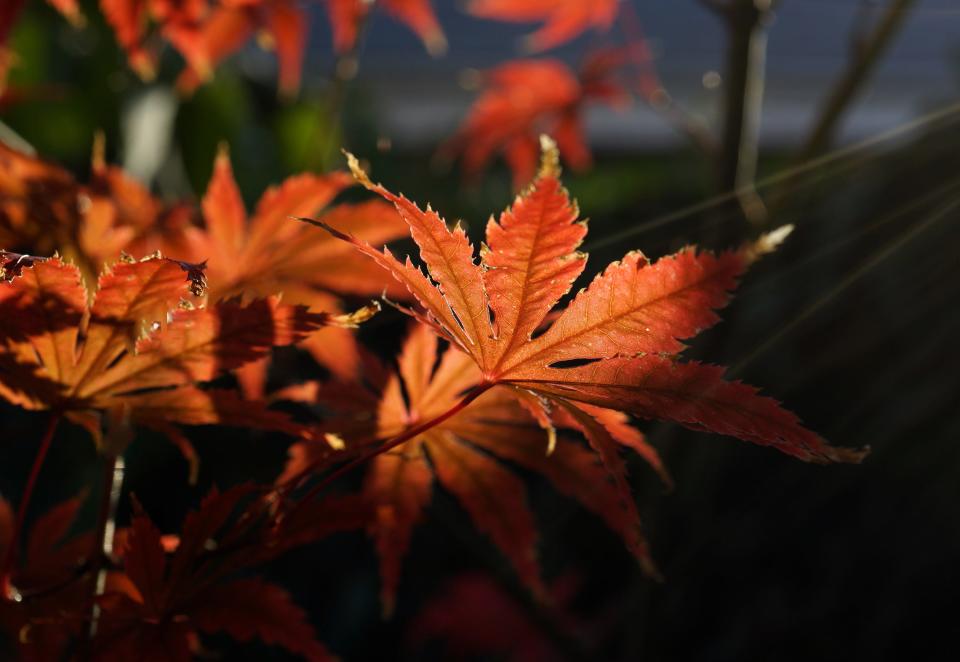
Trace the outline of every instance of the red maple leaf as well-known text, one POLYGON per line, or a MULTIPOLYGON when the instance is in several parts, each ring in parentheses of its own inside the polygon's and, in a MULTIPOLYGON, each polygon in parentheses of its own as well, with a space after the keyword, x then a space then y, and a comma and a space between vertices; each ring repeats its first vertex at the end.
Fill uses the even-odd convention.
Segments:
MULTIPOLYGON (((68 535, 84 499, 82 495, 56 505, 35 522, 30 532, 22 559, 12 570, 10 580, 16 591, 16 601, 0 598, 0 625, 11 640, 18 643, 22 659, 39 661, 62 658, 71 638, 79 633, 82 623, 70 611, 85 604, 91 588, 90 578, 82 576, 94 543, 91 534, 68 535)), ((0 558, 10 556, 10 546, 16 544, 14 513, 8 502, 0 498, 0 558)))
MULTIPOLYGON (((434 55, 444 53, 447 47, 446 39, 433 11, 430 0, 381 0, 376 5, 408 27, 421 39, 429 52, 434 55)), ((341 53, 349 51, 355 47, 360 25, 367 19, 373 3, 362 0, 326 0, 327 11, 333 33, 335 49, 341 53)))
POLYGON ((250 494, 250 488, 242 486, 221 494, 215 491, 206 497, 198 511, 187 516, 180 536, 175 540, 176 550, 169 562, 160 532, 139 508, 120 548, 123 572, 110 575, 105 593, 98 601, 102 611, 98 620, 96 637, 93 642, 93 659, 106 660, 137 659, 154 659, 172 662, 190 660, 197 644, 196 631, 225 631, 238 640, 250 640, 254 635, 266 642, 280 645, 311 660, 327 660, 331 657, 317 641, 303 611, 298 608, 282 588, 259 579, 226 579, 229 575, 261 560, 244 547, 240 552, 227 552, 215 560, 206 558, 210 548, 233 545, 236 535, 246 535, 242 527, 228 527, 227 522, 242 499, 250 494))
POLYGON ((157 659, 166 662, 189 661, 198 645, 197 633, 224 632, 236 640, 247 641, 255 637, 313 661, 334 659, 318 641, 304 611, 295 605, 287 591, 271 582, 244 574, 252 567, 274 558, 290 548, 335 532, 357 528, 366 521, 366 510, 356 508, 358 502, 334 498, 321 503, 309 513, 313 531, 306 537, 294 522, 278 519, 276 510, 262 491, 250 485, 240 485, 221 493, 215 490, 204 498, 198 510, 187 514, 178 537, 163 536, 137 504, 131 526, 118 537, 117 546, 123 569, 108 576, 106 592, 97 600, 101 610, 92 647, 93 660, 157 659))
MULTIPOLYGON (((334 533, 362 528, 370 518, 369 508, 357 498, 333 497, 313 503, 296 518, 286 517, 265 490, 246 483, 221 493, 214 488, 202 501, 198 511, 187 513, 178 535, 161 535, 136 502, 132 526, 116 532, 105 588, 94 597, 97 568, 90 558, 100 549, 91 532, 69 535, 83 500, 82 495, 55 506, 34 523, 23 554, 10 579, 12 599, 0 598, 0 626, 17 645, 22 659, 41 661, 65 658, 80 645, 83 659, 105 660, 154 659, 166 662, 191 659, 198 645, 198 632, 225 632, 241 642, 255 637, 313 660, 333 659, 316 639, 306 616, 281 587, 248 574, 249 569, 275 558, 294 547, 307 544, 334 533), (93 617, 96 636, 87 641, 93 617)), ((16 537, 13 511, 5 500, 0 500, 0 554, 8 556, 16 537)))
POLYGON ((606 51, 587 58, 579 76, 560 60, 522 60, 507 62, 484 75, 484 88, 458 132, 441 148, 440 153, 448 157, 461 155, 463 172, 469 177, 477 177, 498 152, 502 153, 513 174, 514 185, 518 189, 532 179, 536 171, 539 149, 538 136, 543 133, 554 135, 566 162, 573 170, 582 170, 590 166, 592 160, 589 148, 584 139, 582 113, 586 103, 595 100, 619 105, 629 98, 614 78, 615 71, 624 61, 623 53, 606 51))
MULTIPOLYGON (((774 249, 790 229, 781 229, 741 248, 715 255, 690 248, 652 263, 636 251, 609 266, 581 291, 541 334, 533 335, 584 269, 587 257, 577 250, 587 230, 559 181, 559 156, 551 140, 544 138, 544 160, 536 180, 498 220, 490 219, 479 265, 465 232, 459 226, 451 231, 435 211, 426 210, 372 182, 351 154, 348 159, 358 181, 393 203, 410 228, 430 279, 409 261, 402 263, 386 250, 381 252, 320 222, 306 219, 356 247, 405 284, 424 310, 410 312, 472 360, 473 370, 455 373, 463 378, 439 389, 455 402, 440 414, 405 419, 406 430, 380 429, 376 435, 385 442, 375 452, 387 452, 420 437, 443 436, 443 428, 485 394, 498 391, 514 398, 544 426, 569 425, 580 430, 598 455, 632 522, 637 520, 620 448, 631 443, 613 432, 598 407, 643 418, 675 422, 698 431, 711 431, 775 448, 809 462, 858 462, 866 451, 832 447, 772 399, 739 382, 724 381, 722 368, 680 360, 684 340, 719 321, 715 309, 725 305, 738 277, 759 256, 774 249)), ((533 576, 526 566, 530 540, 526 520, 517 515, 499 525, 517 536, 501 541, 522 576, 533 576)), ((401 499, 404 508, 393 520, 409 524, 423 500, 425 478, 406 480, 412 492, 401 499)), ((464 482, 464 460, 453 463, 462 470, 448 473, 449 487, 464 482)), ((514 491, 494 490, 502 500, 513 494, 512 513, 522 513, 514 491)), ((468 496, 468 510, 488 506, 491 501, 468 496)), ((640 558, 646 558, 641 540, 632 546, 640 558)), ((476 467, 477 472, 497 476, 496 469, 476 467)), ((377 462, 401 462, 389 454, 377 462)))
POLYGON ((511 22, 545 22, 544 26, 526 38, 525 45, 529 50, 538 51, 550 49, 572 39, 591 27, 600 30, 608 30, 619 12, 618 0, 470 0, 467 11, 478 17, 511 22))
POLYGON ((155 77, 158 57, 158 47, 150 40, 155 31, 172 44, 189 60, 200 47, 200 27, 210 12, 208 0, 99 0, 101 11, 113 30, 119 45, 125 51, 131 68, 141 77, 148 80, 155 77))
MULTIPOLYGON (((201 23, 195 33, 183 40, 180 47, 189 65, 177 82, 181 91, 190 92, 210 77, 217 64, 243 47, 256 32, 261 35, 261 44, 276 49, 279 65, 279 86, 282 93, 292 95, 299 89, 304 51, 306 46, 307 15, 296 0, 232 0, 220 2, 201 23)), ((434 14, 429 0, 383 0, 376 4, 412 29, 422 40, 431 53, 440 53, 446 49, 446 40, 434 14)), ((355 48, 360 25, 366 20, 373 4, 362 0, 325 0, 333 33, 335 50, 342 53, 355 48)))
MULTIPOLYGON (((441 640, 444 645, 444 659, 462 660, 488 656, 519 662, 546 662, 565 658, 563 654, 518 602, 490 576, 475 572, 467 572, 453 578, 447 582, 440 593, 432 597, 417 615, 409 629, 407 639, 412 646, 420 647, 433 640, 441 640)), ((577 586, 576 578, 567 574, 550 587, 552 610, 558 624, 568 631, 575 631, 578 622, 567 609, 577 586)))
MULTIPOLYGON (((543 409, 544 403, 527 390, 493 389, 453 417, 371 461, 363 493, 377 513, 369 528, 380 558, 384 611, 392 611, 402 563, 414 527, 422 518, 436 480, 462 503, 479 530, 487 533, 510 560, 520 578, 536 592, 543 593, 535 551, 536 533, 533 517, 527 508, 523 482, 489 454, 544 475, 554 486, 606 520, 644 564, 649 560, 646 546, 639 533, 637 512, 629 505, 621 507, 617 488, 608 481, 596 455, 566 434, 557 436, 543 409)), ((399 374, 390 373, 374 365, 366 373, 368 388, 348 383, 321 384, 304 398, 302 388, 279 393, 277 397, 304 399, 327 405, 337 416, 323 425, 325 431, 349 442, 349 452, 358 453, 381 441, 403 433, 419 422, 435 418, 456 405, 461 392, 476 385, 480 379, 478 368, 469 356, 452 347, 439 358, 437 336, 426 326, 417 324, 399 356, 399 374)), ((619 413, 585 406, 610 436, 642 453, 669 482, 656 453, 619 413)), ((343 456, 331 453, 330 444, 319 441, 293 444, 281 484, 296 478, 323 458, 338 459, 343 456)), ((560 415, 556 423, 572 432, 581 426, 574 419, 560 415)))

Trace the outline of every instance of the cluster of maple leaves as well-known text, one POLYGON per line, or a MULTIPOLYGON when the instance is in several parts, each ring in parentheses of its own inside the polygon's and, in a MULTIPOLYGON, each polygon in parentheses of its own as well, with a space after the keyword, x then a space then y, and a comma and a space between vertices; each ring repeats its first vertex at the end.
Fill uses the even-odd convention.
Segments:
MULTIPOLYGON (((166 203, 105 159, 102 139, 96 142, 88 182, 43 159, 0 144, 0 398, 26 410, 44 412, 48 422, 23 494, 14 504, 0 499, 0 624, 25 659, 186 660, 206 652, 200 635, 221 631, 241 641, 256 637, 313 661, 332 658, 286 590, 250 573, 259 565, 339 530, 365 529, 378 553, 384 614, 394 609, 412 536, 438 486, 459 501, 477 529, 491 539, 536 601, 557 598, 539 569, 537 529, 517 467, 537 473, 605 522, 652 578, 659 575, 640 524, 622 453, 638 453, 668 486, 671 476, 634 421, 659 419, 764 445, 809 462, 859 462, 864 451, 831 447, 775 401, 742 383, 724 380, 722 368, 683 360, 684 342, 713 324, 746 268, 785 239, 787 227, 719 255, 688 248, 653 262, 637 251, 607 266, 587 287, 568 298, 588 259, 579 249, 588 229, 560 180, 560 157, 575 170, 592 160, 581 128, 586 103, 626 104, 635 84, 623 76, 632 56, 627 48, 590 53, 577 73, 557 59, 511 61, 483 75, 483 90, 461 129, 439 149, 476 177, 498 153, 509 163, 520 196, 497 219, 491 218, 478 254, 463 228, 372 181, 351 154, 348 172, 296 175, 265 191, 251 212, 246 209, 223 146, 202 200, 166 203), (108 467, 122 457, 138 427, 158 431, 186 456, 193 482, 202 468, 182 426, 213 424, 276 431, 291 437, 288 461, 271 485, 245 484, 210 493, 174 534, 163 534, 135 501, 132 520, 114 531, 108 494, 80 494, 38 517, 27 530, 31 494, 59 425, 70 424, 87 430, 108 467), (379 310, 376 302, 351 312, 350 300, 379 297, 410 317, 409 333, 395 362, 382 360, 358 343, 352 330, 379 310), (330 378, 266 389, 273 349, 294 344, 324 367, 330 378), (365 476, 360 493, 331 494, 328 488, 345 472, 361 465, 365 476), (75 534, 78 509, 91 498, 102 513, 95 529, 75 534), (305 421, 272 407, 280 401, 306 403, 317 416, 305 421), (339 194, 358 183, 377 195, 362 203, 341 203, 339 194), (419 255, 399 260, 385 244, 411 237, 419 255)), ((258 33, 278 50, 281 91, 297 90, 306 40, 306 7, 295 0, 100 0, 100 6, 134 70, 148 78, 156 68, 163 40, 174 46, 186 64, 177 84, 187 92, 211 77, 214 67, 258 33)), ((609 29, 619 9, 617 0, 471 0, 466 9, 479 18, 544 24, 525 41, 534 52, 551 48, 590 28, 609 29)), ((353 51, 368 13, 380 7, 410 27, 434 53, 447 43, 428 0, 323 0, 340 54, 353 51)), ((510 610, 507 599, 476 578, 464 578, 422 618, 421 635, 471 640, 454 609, 459 600, 486 604, 491 612, 510 610)), ((11 59, 7 37, 26 0, 0 4, 0 91, 11 59)), ((519 641, 531 658, 546 654, 543 640, 519 617, 516 633, 483 643, 497 650, 519 641)), ((76 25, 84 20, 76 0, 47 0, 76 25)))
POLYGON ((667 483, 670 476, 632 418, 670 421, 768 446, 811 462, 858 461, 863 452, 831 447, 773 400, 744 384, 724 380, 721 368, 680 360, 685 340, 715 323, 737 280, 754 260, 778 246, 786 229, 718 255, 690 248, 652 262, 637 251, 610 265, 560 310, 558 304, 585 269, 586 256, 578 250, 587 230, 559 178, 559 152, 551 139, 542 139, 542 163, 533 181, 498 219, 490 219, 479 259, 461 226, 451 230, 439 215, 371 181, 354 157, 347 156, 353 174, 299 175, 266 192, 249 218, 222 149, 198 211, 187 204, 165 206, 95 152, 91 181, 83 185, 52 164, 7 148, 0 149, 0 243, 61 251, 51 257, 0 251, 0 396, 24 409, 49 411, 50 422, 31 483, 61 419, 87 429, 105 458, 121 457, 136 425, 158 429, 192 459, 196 456, 179 425, 217 424, 282 431, 293 439, 288 462, 273 486, 245 485, 210 494, 175 536, 163 536, 136 503, 133 520, 107 541, 89 533, 68 535, 83 495, 56 507, 23 532, 29 489, 16 510, 0 501, 0 547, 3 589, 0 621, 28 658, 50 659, 71 650, 103 660, 132 659, 133 652, 162 646, 161 659, 186 660, 201 649, 200 633, 222 631, 242 641, 255 636, 313 660, 328 659, 305 615, 282 588, 248 574, 250 568, 335 531, 362 527, 371 536, 380 560, 384 611, 391 612, 400 582, 402 561, 437 483, 459 500, 479 531, 489 536, 536 599, 549 599, 538 564, 536 524, 513 464, 538 473, 606 522, 651 576, 658 574, 643 534, 622 455, 624 448, 641 455, 667 483), (411 317, 411 330, 393 369, 362 348, 348 330, 375 312, 371 307, 344 314, 341 297, 381 292, 411 317), (265 391, 265 373, 272 346, 298 344, 329 369, 332 379, 265 391), (361 493, 332 497, 325 490, 337 476, 362 462, 367 472, 361 493), (309 402, 325 413, 321 421, 301 422, 268 406, 278 400, 309 402), (383 244, 410 233, 423 266, 397 259, 383 244), (355 204, 335 203, 336 195, 355 180, 383 198, 355 204), (235 375, 244 394, 208 383, 227 372, 235 375), (111 239, 92 251, 88 232, 111 239))
MULTIPOLYGON (((578 72, 557 58, 518 59, 484 73, 480 79, 483 90, 458 133, 440 148, 439 156, 448 159, 460 157, 465 176, 475 178, 497 153, 502 155, 511 169, 517 189, 529 182, 536 170, 539 134, 546 133, 556 138, 567 165, 578 171, 590 165, 592 156, 583 136, 583 110, 594 101, 617 108, 629 103, 634 90, 649 98, 651 84, 645 71, 630 71, 638 65, 630 47, 604 48, 587 54, 578 72)), ((302 0, 100 0, 100 7, 132 69, 147 80, 155 75, 162 42, 168 42, 186 63, 175 84, 186 95, 211 78, 218 64, 241 49, 255 34, 262 46, 275 48, 279 65, 278 83, 281 93, 289 98, 299 90, 307 38, 307 8, 302 0)), ((524 41, 526 50, 539 53, 569 41, 588 29, 609 30, 620 9, 618 0, 473 0, 465 6, 470 15, 490 20, 544 24, 524 41)), ((314 0, 324 5, 332 31, 334 48, 340 54, 353 52, 370 11, 381 9, 414 30, 432 54, 445 51, 447 42, 429 0, 314 0)), ((16 59, 5 42, 26 0, 9 0, 0 11, 0 104, 5 96, 16 100, 14 91, 4 90, 7 71, 16 59)), ((77 0, 46 0, 77 26, 84 20, 77 0)))
MULTIPOLYGON (((282 91, 294 93, 300 85, 302 61, 307 39, 307 9, 300 0, 99 0, 100 9, 115 33, 117 42, 126 54, 131 68, 144 78, 151 78, 156 74, 160 40, 168 42, 185 59, 186 67, 177 83, 183 91, 191 91, 210 77, 217 64, 240 49, 256 34, 262 46, 276 49, 279 66, 279 86, 282 91)), ((466 10, 477 17, 503 21, 544 22, 544 26, 527 39, 530 50, 546 50, 571 39, 590 27, 608 30, 617 13, 617 0, 599 0, 587 3, 575 0, 471 0, 466 10)), ((342 54, 354 50, 362 27, 374 7, 380 8, 413 31, 430 53, 439 54, 447 49, 447 41, 429 0, 312 0, 324 6, 332 33, 335 51, 342 54)), ((27 0, 8 0, 0 10, 0 47, 4 46, 10 31, 27 0)), ((78 0, 46 0, 77 27, 85 22, 78 0)))

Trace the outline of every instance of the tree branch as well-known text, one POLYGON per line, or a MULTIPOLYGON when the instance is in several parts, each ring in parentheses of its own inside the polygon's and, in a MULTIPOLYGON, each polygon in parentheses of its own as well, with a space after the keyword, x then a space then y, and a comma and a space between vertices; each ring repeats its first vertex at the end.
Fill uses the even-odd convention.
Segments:
POLYGON ((818 118, 798 158, 802 162, 819 155, 831 142, 844 112, 859 92, 870 74, 881 59, 881 56, 905 21, 911 7, 917 0, 893 0, 873 31, 862 42, 859 48, 855 49, 856 56, 842 76, 834 85, 818 115, 818 118))
POLYGON ((766 221, 766 209, 753 187, 757 165, 759 130, 763 97, 767 38, 766 23, 773 6, 773 0, 731 0, 722 13, 728 32, 728 48, 725 81, 725 104, 720 152, 717 167, 719 184, 722 191, 739 191, 737 197, 744 215, 752 224, 761 225, 766 221))

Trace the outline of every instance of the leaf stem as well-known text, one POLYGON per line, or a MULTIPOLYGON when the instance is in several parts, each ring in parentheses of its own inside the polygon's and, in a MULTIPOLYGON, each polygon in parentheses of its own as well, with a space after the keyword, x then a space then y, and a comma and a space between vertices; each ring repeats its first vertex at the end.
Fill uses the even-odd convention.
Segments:
POLYGON ((47 456, 56 429, 60 419, 60 414, 55 412, 50 415, 45 432, 28 478, 23 495, 17 509, 15 522, 9 545, 3 560, 1 577, 3 599, 16 600, 19 596, 11 581, 12 575, 18 559, 18 555, 27 509, 31 500, 41 468, 47 456))
POLYGON ((481 382, 467 393, 453 406, 445 412, 433 418, 423 422, 388 440, 360 456, 349 461, 325 477, 305 494, 303 498, 299 500, 288 515, 292 515, 304 504, 313 499, 334 481, 351 470, 381 454, 385 453, 422 434, 459 413, 489 389, 498 384, 498 382, 481 382))

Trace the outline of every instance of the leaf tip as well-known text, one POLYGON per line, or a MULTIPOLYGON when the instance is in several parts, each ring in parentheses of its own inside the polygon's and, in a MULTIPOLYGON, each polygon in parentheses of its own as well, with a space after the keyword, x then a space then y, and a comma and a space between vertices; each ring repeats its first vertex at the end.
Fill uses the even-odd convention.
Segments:
POLYGON ((433 31, 425 40, 425 47, 429 55, 434 58, 443 56, 448 52, 448 43, 444 34, 439 31, 433 31))
POLYGON ((225 140, 221 140, 217 146, 216 162, 219 164, 225 161, 229 162, 230 156, 230 152, 229 143, 225 140))
POLYGON ((868 445, 860 448, 828 447, 824 455, 828 462, 851 464, 861 464, 872 451, 871 447, 868 445))
POLYGON ((559 157, 559 151, 556 141, 546 134, 540 134, 541 160, 540 168, 538 172, 537 178, 559 178, 561 171, 559 157))
POLYGON ((368 189, 372 189, 374 186, 367 173, 363 168, 355 155, 348 151, 342 150, 347 160, 348 167, 356 181, 368 189))
POLYGON ((374 299, 370 304, 350 313, 332 316, 331 319, 337 327, 355 328, 360 324, 367 321, 380 312, 381 306, 379 302, 374 299))
POLYGON ((332 450, 338 451, 346 449, 346 444, 342 437, 334 433, 326 433, 323 435, 325 441, 332 450))
POLYGON ((795 226, 791 224, 786 224, 768 233, 763 234, 760 238, 748 246, 744 252, 748 260, 751 262, 777 250, 780 245, 785 241, 794 230, 795 226))
POLYGON ((105 134, 102 128, 95 131, 91 153, 91 169, 96 173, 102 172, 106 166, 105 154, 106 148, 106 141, 105 134))
POLYGON ((548 440, 546 452, 546 456, 549 457, 553 454, 556 448, 557 442, 557 435, 556 428, 551 424, 547 429, 548 440))

